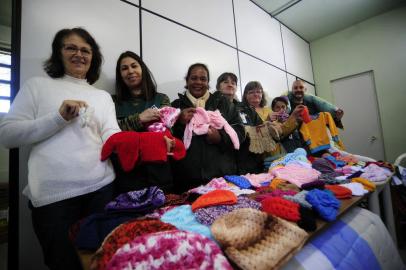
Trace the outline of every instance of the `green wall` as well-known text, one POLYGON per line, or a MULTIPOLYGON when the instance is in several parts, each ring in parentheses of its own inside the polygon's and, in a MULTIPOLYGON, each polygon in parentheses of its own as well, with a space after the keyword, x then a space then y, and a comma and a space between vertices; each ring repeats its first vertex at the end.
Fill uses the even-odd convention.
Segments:
MULTIPOLYGON (((318 95, 334 103, 330 82, 332 80, 367 71, 373 70, 375 81, 384 139, 384 144, 387 161, 392 162, 402 153, 406 152, 406 6, 377 16, 315 41, 310 43, 315 82, 318 95)), ((350 117, 346 114, 343 119, 345 124, 345 117, 350 117)))

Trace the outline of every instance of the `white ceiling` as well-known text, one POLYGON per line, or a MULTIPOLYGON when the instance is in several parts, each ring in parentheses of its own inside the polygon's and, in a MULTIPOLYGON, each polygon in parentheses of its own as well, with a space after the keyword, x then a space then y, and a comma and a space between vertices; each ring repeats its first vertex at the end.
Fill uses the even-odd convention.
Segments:
POLYGON ((306 40, 310 42, 346 28, 352 25, 388 11, 406 5, 406 0, 251 0, 267 12, 306 40))

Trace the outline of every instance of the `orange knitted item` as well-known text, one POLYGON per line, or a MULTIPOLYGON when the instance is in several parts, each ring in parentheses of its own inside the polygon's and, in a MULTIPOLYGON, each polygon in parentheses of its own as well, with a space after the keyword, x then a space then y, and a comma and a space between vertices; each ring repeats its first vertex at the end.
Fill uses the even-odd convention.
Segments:
POLYGON ((279 197, 270 197, 261 201, 262 206, 262 210, 267 213, 287 220, 296 222, 300 220, 299 204, 279 197))
POLYGON ((286 181, 279 178, 274 178, 271 182, 270 186, 272 190, 276 190, 278 185, 284 182, 286 182, 286 181))
POLYGON ((327 189, 333 192, 334 196, 338 199, 344 199, 351 198, 352 196, 352 191, 349 189, 343 186, 337 185, 325 185, 325 189, 327 189))
POLYGON ((375 190, 376 189, 376 185, 367 179, 366 178, 356 177, 357 178, 352 178, 352 182, 362 183, 361 184, 363 185, 365 189, 371 192, 375 190))
POLYGON ((232 192, 228 190, 215 190, 207 193, 201 196, 191 205, 192 209, 192 211, 194 211, 200 208, 217 205, 229 205, 236 204, 237 202, 237 196, 232 192))

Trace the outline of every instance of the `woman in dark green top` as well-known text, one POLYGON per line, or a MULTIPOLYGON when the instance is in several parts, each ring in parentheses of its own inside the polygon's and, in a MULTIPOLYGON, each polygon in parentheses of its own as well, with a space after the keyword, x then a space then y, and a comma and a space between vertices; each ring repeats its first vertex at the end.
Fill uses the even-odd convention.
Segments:
MULTIPOLYGON (((130 51, 126 51, 119 56, 116 67, 116 95, 112 97, 116 106, 116 113, 119 126, 124 131, 136 131, 141 132, 146 130, 147 123, 159 120, 159 114, 158 109, 166 106, 170 106, 170 101, 167 95, 157 92, 157 87, 154 79, 150 71, 142 59, 136 54, 130 51)), ((145 164, 137 164, 134 170, 129 173, 125 173, 119 165, 117 159, 113 158, 113 162, 117 175, 116 184, 118 193, 128 192, 126 191, 141 189, 146 187, 155 185, 167 192, 171 191, 173 184, 171 169, 169 163, 145 164)))

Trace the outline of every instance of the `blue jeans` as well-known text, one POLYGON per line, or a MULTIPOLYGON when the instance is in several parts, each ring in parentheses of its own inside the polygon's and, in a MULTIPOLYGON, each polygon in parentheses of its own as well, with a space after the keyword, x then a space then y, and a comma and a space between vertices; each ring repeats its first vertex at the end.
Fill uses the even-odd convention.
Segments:
POLYGON ((87 215, 103 211, 104 206, 113 199, 114 190, 112 183, 94 192, 39 207, 34 207, 29 201, 29 207, 32 211, 32 219, 34 230, 42 248, 45 263, 50 269, 55 270, 69 269, 73 270, 82 268, 78 255, 73 245, 68 236, 70 226, 80 219, 87 215))

